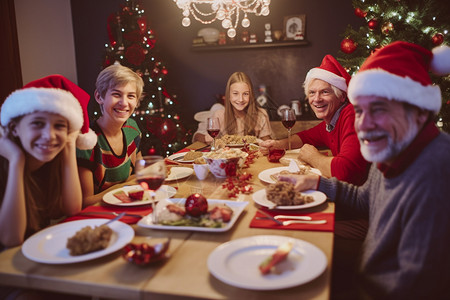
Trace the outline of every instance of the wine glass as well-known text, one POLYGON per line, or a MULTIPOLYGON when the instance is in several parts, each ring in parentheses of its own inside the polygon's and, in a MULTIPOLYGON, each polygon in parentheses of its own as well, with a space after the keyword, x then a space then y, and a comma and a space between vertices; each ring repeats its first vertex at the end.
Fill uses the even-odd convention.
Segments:
POLYGON ((282 111, 282 123, 284 127, 288 129, 288 140, 289 150, 291 150, 291 139, 290 141, 291 131, 292 127, 295 125, 296 119, 295 111, 292 109, 286 109, 282 111))
POLYGON ((208 118, 207 121, 207 131, 209 135, 213 138, 211 149, 213 152, 215 149, 215 139, 218 134, 219 134, 220 130, 219 119, 217 118, 208 118))
POLYGON ((157 222, 157 218, 155 210, 156 192, 160 187, 163 183, 166 177, 166 169, 164 159, 162 156, 155 155, 151 156, 145 156, 141 159, 137 160, 136 165, 136 171, 135 171, 137 180, 146 193, 150 193, 150 195, 152 202, 152 220, 155 225, 157 222))

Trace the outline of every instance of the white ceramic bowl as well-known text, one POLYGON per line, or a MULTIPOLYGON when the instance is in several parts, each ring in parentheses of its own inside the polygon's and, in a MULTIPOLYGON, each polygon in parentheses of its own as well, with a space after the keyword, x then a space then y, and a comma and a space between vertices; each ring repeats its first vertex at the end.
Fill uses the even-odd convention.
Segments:
POLYGON ((207 163, 212 174, 218 178, 226 178, 227 176, 225 168, 226 163, 233 163, 237 164, 237 168, 238 167, 242 166, 245 161, 245 159, 248 155, 248 153, 243 152, 239 157, 221 158, 209 158, 209 157, 205 155, 204 158, 207 163))
POLYGON ((203 180, 208 176, 209 170, 209 165, 207 164, 193 164, 193 167, 196 175, 199 180, 203 180))
POLYGON ((199 36, 203 37, 204 41, 209 44, 218 42, 219 36, 219 30, 215 28, 204 28, 200 30, 199 29, 198 36, 199 36))

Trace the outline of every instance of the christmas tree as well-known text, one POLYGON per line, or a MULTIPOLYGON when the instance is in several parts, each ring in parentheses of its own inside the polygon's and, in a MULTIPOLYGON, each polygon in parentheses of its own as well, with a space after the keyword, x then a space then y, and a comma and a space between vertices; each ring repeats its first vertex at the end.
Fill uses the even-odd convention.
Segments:
MULTIPOLYGON (((110 43, 105 45, 105 57, 103 63, 103 68, 115 63, 119 63, 132 69, 144 79, 144 94, 140 104, 132 116, 137 122, 142 133, 141 149, 142 155, 153 154, 169 155, 185 147, 190 141, 188 137, 193 134, 182 124, 179 112, 179 104, 176 96, 169 93, 165 86, 166 77, 168 71, 158 55, 156 45, 155 33, 150 29, 140 1, 127 0, 119 11, 110 15, 107 21, 107 30, 110 43)), ((94 111, 94 115, 98 115, 98 111, 94 111)))
MULTIPOLYGON (((366 23, 357 30, 349 26, 343 35, 339 60, 344 67, 353 75, 368 56, 377 49, 397 40, 406 41, 420 45, 430 50, 435 47, 449 42, 448 31, 450 27, 450 6, 446 1, 438 0, 353 0, 354 12, 356 16, 362 18, 366 23)), ((442 94, 442 108, 436 120, 438 127, 445 131, 450 133, 450 76, 442 77, 430 74, 434 83, 440 86, 442 94)))

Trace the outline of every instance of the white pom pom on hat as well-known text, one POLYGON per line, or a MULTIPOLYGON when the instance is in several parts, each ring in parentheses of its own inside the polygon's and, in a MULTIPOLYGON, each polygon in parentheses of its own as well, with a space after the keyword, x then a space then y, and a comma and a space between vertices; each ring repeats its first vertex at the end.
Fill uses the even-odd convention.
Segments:
POLYGON ((366 60, 362 65, 357 74, 351 79, 348 90, 348 96, 351 103, 355 104, 355 98, 359 96, 378 96, 393 100, 409 103, 423 109, 438 113, 442 103, 440 87, 433 84, 429 75, 430 70, 434 72, 438 75, 444 75, 450 73, 450 48, 446 46, 442 46, 435 48, 432 52, 418 45, 401 41, 396 41, 376 51, 370 56, 366 60))
POLYGON ((46 77, 30 82, 21 89, 15 91, 8 96, 2 105, 0 117, 2 126, 6 126, 14 118, 38 111, 44 111, 59 114, 66 118, 69 122, 69 132, 80 131, 77 141, 77 147, 81 149, 92 149, 97 142, 97 135, 89 127, 89 117, 87 112, 87 108, 90 97, 87 93, 75 84, 63 76, 59 75, 51 75, 46 77))

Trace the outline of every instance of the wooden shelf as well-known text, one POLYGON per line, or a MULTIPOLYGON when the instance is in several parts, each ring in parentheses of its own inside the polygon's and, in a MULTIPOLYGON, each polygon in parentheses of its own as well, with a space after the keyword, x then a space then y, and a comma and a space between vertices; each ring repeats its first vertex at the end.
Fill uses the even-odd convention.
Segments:
POLYGON ((235 50, 251 49, 262 48, 288 47, 296 47, 305 46, 309 44, 309 42, 305 40, 298 40, 296 41, 283 41, 268 43, 241 44, 225 45, 200 45, 192 46, 191 49, 193 51, 214 51, 235 50))

